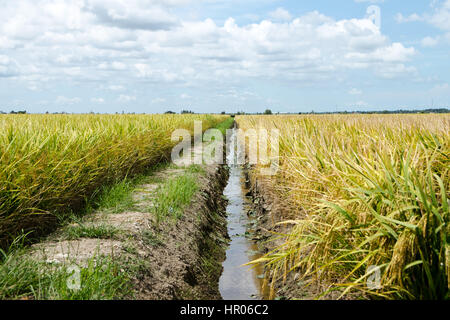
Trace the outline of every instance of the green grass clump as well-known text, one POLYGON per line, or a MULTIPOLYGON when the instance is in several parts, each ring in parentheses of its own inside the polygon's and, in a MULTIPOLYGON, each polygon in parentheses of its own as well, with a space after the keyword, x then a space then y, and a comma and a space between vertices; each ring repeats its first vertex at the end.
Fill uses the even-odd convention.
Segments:
POLYGON ((108 210, 114 213, 120 213, 125 211, 133 207, 134 203, 132 196, 136 183, 131 179, 125 179, 110 186, 105 186, 100 189, 98 195, 93 203, 93 207, 108 210))
POLYGON ((107 225, 87 225, 82 224, 75 226, 69 226, 65 228, 64 233, 64 237, 69 240, 74 240, 82 238, 103 239, 110 239, 116 237, 119 233, 121 231, 113 226, 107 225))
POLYGON ((74 264, 70 265, 53 264, 35 261, 27 255, 27 251, 23 250, 17 250, 12 254, 6 254, 2 252, 2 260, 0 266, 0 299, 25 299, 48 300, 106 300, 119 299, 124 297, 131 292, 129 277, 120 264, 107 257, 98 257, 89 261, 86 266, 78 267, 74 264), (75 274, 70 268, 74 266, 79 269, 80 289, 73 289, 68 285, 75 274))
POLYGON ((221 131, 222 135, 225 137, 227 129, 230 129, 231 127, 234 123, 234 118, 229 117, 229 118, 222 122, 217 125, 216 126, 215 128, 221 131))
POLYGON ((192 165, 187 168, 187 172, 193 174, 198 174, 202 175, 206 174, 206 170, 203 166, 199 165, 192 165))
POLYGON ((158 189, 155 197, 153 210, 156 216, 157 223, 159 223, 167 217, 177 219, 181 217, 185 207, 191 203, 191 200, 196 191, 199 189, 195 175, 187 172, 184 175, 168 180, 158 189))

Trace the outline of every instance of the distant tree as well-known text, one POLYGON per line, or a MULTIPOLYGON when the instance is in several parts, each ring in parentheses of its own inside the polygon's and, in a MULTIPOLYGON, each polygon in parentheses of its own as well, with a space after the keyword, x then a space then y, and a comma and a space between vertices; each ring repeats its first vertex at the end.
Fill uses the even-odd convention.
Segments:
POLYGON ((189 110, 183 110, 182 109, 181 114, 194 114, 194 112, 189 110))
POLYGON ((272 115, 273 114, 271 110, 270 109, 266 109, 264 113, 266 115, 272 115))
POLYGON ((177 114, 175 112, 171 111, 166 111, 165 114, 177 114))
POLYGON ((227 113, 224 111, 222 111, 221 114, 224 115, 227 113))

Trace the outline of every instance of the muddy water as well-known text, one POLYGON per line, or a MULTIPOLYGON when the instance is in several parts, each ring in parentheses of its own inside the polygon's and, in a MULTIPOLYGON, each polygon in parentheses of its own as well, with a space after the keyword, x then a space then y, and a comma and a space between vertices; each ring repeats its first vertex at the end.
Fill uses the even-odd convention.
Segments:
POLYGON ((249 237, 252 231, 249 227, 251 220, 247 215, 249 207, 249 203, 245 196, 246 192, 244 188, 244 176, 241 167, 236 165, 230 165, 236 153, 232 150, 228 153, 227 162, 230 167, 230 177, 226 188, 224 194, 229 201, 227 208, 228 220, 228 232, 231 239, 226 255, 226 259, 223 265, 224 269, 219 284, 219 290, 224 300, 256 300, 265 298, 266 295, 262 292, 263 272, 260 268, 251 268, 243 265, 250 261, 260 257, 257 246, 249 237))

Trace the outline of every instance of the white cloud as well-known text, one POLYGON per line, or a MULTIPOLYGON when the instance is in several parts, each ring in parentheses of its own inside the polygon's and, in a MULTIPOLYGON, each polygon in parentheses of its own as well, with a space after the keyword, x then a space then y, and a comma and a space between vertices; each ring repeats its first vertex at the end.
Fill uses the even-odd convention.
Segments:
POLYGON ((427 18, 428 22, 440 29, 446 31, 450 31, 450 0, 447 0, 440 5, 442 6, 437 7, 432 15, 427 18))
POLYGON ((133 96, 121 94, 118 98, 118 101, 121 102, 127 102, 136 101, 136 96, 133 96))
POLYGON ((120 91, 125 90, 125 87, 121 85, 112 85, 108 86, 108 89, 112 91, 120 91))
POLYGON ((3 55, 0 55, 0 78, 5 77, 10 77, 14 76, 18 74, 18 67, 16 62, 7 56, 3 55))
POLYGON ((430 94, 439 96, 444 95, 450 95, 450 85, 447 83, 443 83, 435 86, 429 91, 430 94))
POLYGON ((156 30, 166 30, 174 27, 177 23, 177 18, 169 13, 166 9, 155 1, 123 0, 88 0, 84 10, 86 10, 94 15, 97 21, 104 24, 125 29, 156 30))
POLYGON ((406 63, 417 53, 414 48, 391 42, 369 19, 351 19, 335 20, 316 11, 294 18, 284 8, 279 8, 270 14, 276 21, 265 20, 247 25, 238 25, 231 17, 223 24, 218 24, 211 19, 183 21, 172 14, 173 6, 188 4, 190 0, 78 0, 72 1, 54 0, 3 1, 0 16, 0 47, 4 56, 15 56, 6 63, 0 61, 0 77, 15 75, 24 81, 36 83, 84 80, 104 82, 103 87, 113 91, 124 91, 126 86, 109 83, 115 76, 120 78, 122 83, 148 82, 157 83, 178 83, 186 85, 209 83, 213 81, 231 81, 248 77, 294 81, 317 81, 345 76, 346 72, 353 69, 363 69, 377 75, 397 70, 396 75, 412 70, 406 63))
POLYGON ((166 102, 166 99, 164 98, 156 98, 151 101, 153 105, 154 104, 157 104, 166 102))
POLYGON ((434 37, 428 36, 422 39, 421 45, 425 47, 433 47, 444 41, 450 40, 450 0, 446 0, 442 2, 432 1, 431 7, 434 9, 432 13, 425 13, 421 15, 415 13, 410 15, 406 17, 401 13, 397 14, 396 19, 398 23, 402 23, 419 21, 423 21, 439 29, 445 33, 441 36, 436 36, 434 37))
POLYGON ((417 75, 417 70, 416 68, 411 66, 407 66, 403 64, 392 64, 394 65, 382 66, 384 67, 377 70, 376 69, 376 74, 382 78, 391 79, 399 77, 401 77, 417 75))
POLYGON ((354 103, 352 103, 353 106, 360 107, 368 107, 369 105, 370 104, 365 101, 359 100, 361 101, 357 101, 354 103))
POLYGON ((91 102, 95 103, 102 104, 106 101, 102 98, 93 98, 92 97, 91 102))
POLYGON ((105 70, 111 70, 120 71, 125 70, 127 69, 127 65, 124 63, 116 61, 111 62, 103 63, 102 63, 98 65, 99 68, 105 70))
POLYGON ((351 89, 350 89, 348 93, 351 95, 361 95, 362 93, 362 91, 358 89, 354 88, 353 88, 351 89))
POLYGON ((56 104, 61 105, 71 105, 79 103, 82 101, 81 98, 77 97, 70 98, 63 96, 58 96, 55 102, 56 104))
POLYGON ((436 46, 439 42, 439 37, 426 37, 421 40, 421 45, 424 47, 432 47, 436 46))
POLYGON ((398 13, 395 18, 398 23, 415 22, 424 20, 424 17, 421 16, 416 13, 414 13, 408 16, 403 16, 403 14, 399 13, 398 13))
POLYGON ((291 14, 286 10, 285 9, 280 7, 281 8, 278 8, 274 11, 270 12, 269 15, 272 19, 282 21, 290 21, 292 18, 291 14))

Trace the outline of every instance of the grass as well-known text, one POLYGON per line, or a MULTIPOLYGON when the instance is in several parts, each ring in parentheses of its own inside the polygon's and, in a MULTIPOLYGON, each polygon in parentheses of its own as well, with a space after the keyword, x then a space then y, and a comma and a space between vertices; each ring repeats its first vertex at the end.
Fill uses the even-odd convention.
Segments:
POLYGON ((134 201, 132 197, 132 193, 137 185, 142 178, 140 177, 137 179, 130 179, 126 178, 119 182, 110 186, 104 186, 100 188, 98 196, 95 200, 91 202, 94 209, 95 208, 102 209, 110 211, 113 213, 120 213, 125 211, 133 207, 134 201))
POLYGON ((196 174, 205 175, 206 173, 206 171, 204 167, 200 165, 192 165, 188 167, 187 168, 187 173, 192 174, 196 174))
POLYGON ((194 194, 199 188, 195 174, 189 173, 188 171, 183 175, 168 180, 160 186, 156 192, 156 196, 154 200, 154 206, 152 209, 156 216, 156 220, 158 224, 166 218, 179 219, 182 215, 184 208, 189 205, 194 194))
POLYGON ((63 300, 107 300, 124 298, 131 292, 130 281, 130 276, 127 272, 125 266, 109 257, 93 257, 85 266, 78 266, 74 264, 57 264, 34 261, 29 254, 29 250, 23 248, 20 243, 14 243, 8 252, 0 250, 0 300, 10 299, 63 300), (78 282, 80 285, 79 289, 69 285, 78 282))
POLYGON ((300 272, 303 276, 298 281, 310 280, 310 285, 324 283, 332 285, 330 291, 322 291, 320 297, 336 290, 341 298, 357 295, 369 298, 396 299, 449 299, 448 271, 449 223, 450 157, 450 119, 448 115, 416 115, 354 116, 311 116, 237 117, 240 128, 276 128, 280 130, 280 169, 276 176, 269 178, 260 176, 258 165, 251 173, 253 185, 257 180, 264 180, 268 188, 281 199, 285 205, 281 219, 289 231, 282 237, 284 243, 254 263, 264 263, 274 276, 271 286, 273 296, 275 284, 285 281, 288 272, 300 272), (371 266, 378 266, 381 272, 380 285, 378 289, 368 287, 367 282, 371 276, 368 271, 371 266))
POLYGON ((223 136, 225 137, 226 136, 226 132, 229 128, 230 129, 234 122, 235 121, 234 118, 229 117, 224 121, 215 126, 216 129, 220 130, 223 136))
POLYGON ((63 237, 68 240, 74 240, 82 238, 101 239, 111 239, 117 236, 121 231, 113 226, 107 225, 87 225, 81 224, 76 226, 69 226, 64 229, 64 233, 63 237))

